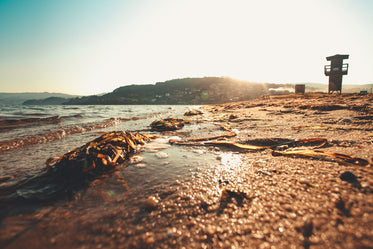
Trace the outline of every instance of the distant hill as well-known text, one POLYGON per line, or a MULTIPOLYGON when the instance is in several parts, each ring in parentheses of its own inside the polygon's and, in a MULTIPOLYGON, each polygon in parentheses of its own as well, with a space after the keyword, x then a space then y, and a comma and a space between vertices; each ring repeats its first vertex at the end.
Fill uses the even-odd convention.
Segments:
POLYGON ((27 100, 23 102, 23 105, 60 105, 69 100, 71 98, 55 97, 48 97, 50 98, 40 99, 35 99, 27 100))
MULTIPOLYGON (((278 84, 266 83, 256 83, 234 79, 227 77, 205 77, 201 78, 191 78, 175 79, 154 84, 138 85, 128 85, 120 87, 109 93, 104 93, 99 95, 85 96, 77 96, 58 93, 0 93, 0 104, 16 104, 37 105, 57 105, 61 104, 72 105, 89 105, 106 104, 111 105, 116 104, 120 105, 131 104, 214 104, 248 100, 257 98, 266 95, 274 95, 294 93, 295 83, 278 84)), ((343 85, 342 92, 347 93, 360 92, 360 90, 366 90, 370 93, 373 88, 373 84, 367 84, 363 85, 343 85)), ((327 92, 328 88, 328 84, 312 83, 296 83, 306 85, 306 92, 327 92)))
MULTIPOLYGON (((205 77, 201 78, 191 78, 175 79, 154 84, 138 85, 129 85, 120 87, 109 93, 98 96, 98 95, 73 98, 68 100, 63 104, 73 105, 120 104, 214 104, 248 100, 257 98, 266 95, 274 95, 294 93, 295 84, 284 84, 256 83, 234 79, 227 77, 205 77)), ((306 85, 306 92, 327 92, 328 84, 308 83, 299 83, 306 85)), ((358 92, 372 86, 372 84, 366 85, 344 85, 342 91, 346 93, 349 92, 358 92)))
MULTIPOLYGON (((292 87, 290 84, 271 84, 255 83, 233 79, 228 77, 205 77, 201 78, 190 78, 176 79, 163 82, 159 82, 155 84, 139 85, 130 85, 117 88, 113 92, 105 94, 101 96, 92 96, 73 98, 63 104, 76 104, 208 104, 247 100, 270 94, 269 89, 275 89, 281 87, 288 89, 292 87)), ((283 90, 282 93, 291 93, 287 90, 283 90)))
POLYGON ((35 100, 40 99, 44 99, 52 97, 67 98, 73 98, 77 96, 78 95, 72 95, 60 93, 54 93, 42 92, 38 93, 26 92, 24 93, 0 93, 0 105, 19 105, 28 100, 35 99, 35 100))

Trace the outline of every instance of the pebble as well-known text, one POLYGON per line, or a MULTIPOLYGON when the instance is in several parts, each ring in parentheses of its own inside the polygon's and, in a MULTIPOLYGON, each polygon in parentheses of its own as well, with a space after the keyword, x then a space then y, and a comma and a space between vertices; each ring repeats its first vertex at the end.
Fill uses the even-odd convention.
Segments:
POLYGON ((138 155, 132 155, 134 156, 130 157, 129 162, 131 164, 137 164, 143 161, 144 159, 142 156, 138 155))
POLYGON ((146 164, 140 163, 133 165, 133 167, 138 168, 146 168, 146 164))
POLYGON ((299 182, 303 184, 310 185, 310 181, 308 179, 304 178, 300 178, 299 181, 299 182))
POLYGON ((154 233, 152 232, 148 232, 144 234, 143 233, 142 240, 148 245, 150 245, 155 243, 154 233))
POLYGON ((182 140, 181 137, 177 136, 173 136, 168 139, 170 140, 177 141, 181 141, 182 140))
POLYGON ((350 119, 344 118, 346 119, 342 119, 341 122, 348 123, 352 123, 352 120, 350 119))
POLYGON ((353 173, 349 171, 347 171, 343 172, 340 176, 340 179, 344 181, 346 181, 352 183, 357 182, 357 178, 353 173))
POLYGON ((215 234, 216 232, 216 227, 211 225, 208 225, 205 230, 206 233, 211 236, 215 234))
POLYGON ((160 159, 168 158, 169 156, 167 153, 163 152, 159 152, 155 154, 156 157, 160 159))
POLYGON ((153 210, 157 208, 159 201, 155 196, 149 196, 144 202, 143 204, 145 208, 149 210, 153 210))
POLYGON ((173 229, 169 229, 167 232, 167 237, 170 238, 173 236, 176 231, 176 228, 171 228, 173 229))
POLYGON ((205 154, 204 153, 204 151, 202 150, 193 150, 193 152, 199 155, 205 154))

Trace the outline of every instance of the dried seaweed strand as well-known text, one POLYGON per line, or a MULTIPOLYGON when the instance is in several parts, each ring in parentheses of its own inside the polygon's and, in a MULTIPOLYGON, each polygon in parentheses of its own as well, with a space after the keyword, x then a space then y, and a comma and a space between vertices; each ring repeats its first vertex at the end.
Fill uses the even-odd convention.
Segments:
POLYGON ((369 162, 367 160, 343 154, 325 151, 317 150, 296 150, 294 151, 272 151, 272 155, 275 156, 292 156, 317 158, 327 160, 335 160, 342 163, 352 165, 362 166, 366 166, 366 167, 370 166, 369 162))

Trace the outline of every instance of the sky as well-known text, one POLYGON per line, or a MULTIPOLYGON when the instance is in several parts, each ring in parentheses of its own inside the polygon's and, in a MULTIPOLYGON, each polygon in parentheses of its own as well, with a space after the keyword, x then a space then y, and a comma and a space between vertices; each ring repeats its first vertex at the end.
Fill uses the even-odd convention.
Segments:
POLYGON ((118 87, 131 84, 151 84, 177 78, 215 76, 225 76, 254 82, 287 83, 313 82, 327 84, 328 79, 324 74, 324 65, 330 64, 325 57, 337 54, 349 54, 349 70, 348 75, 343 77, 343 84, 362 84, 373 83, 373 0, 367 0, 97 0, 0 0, 0 92, 57 92, 86 95, 109 92, 118 87))

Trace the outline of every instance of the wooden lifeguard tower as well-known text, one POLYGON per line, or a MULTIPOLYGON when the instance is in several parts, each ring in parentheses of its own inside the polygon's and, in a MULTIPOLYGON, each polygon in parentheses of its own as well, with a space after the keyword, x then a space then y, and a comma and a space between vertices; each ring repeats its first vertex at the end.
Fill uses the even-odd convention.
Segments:
POLYGON ((345 55, 337 54, 332 56, 326 57, 327 61, 331 61, 331 65, 325 65, 324 70, 325 75, 330 77, 329 78, 329 83, 328 92, 329 94, 334 92, 335 91, 340 94, 341 94, 342 90, 342 77, 343 75, 347 75, 348 71, 348 63, 343 64, 343 60, 349 58, 349 55, 345 55))

